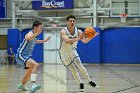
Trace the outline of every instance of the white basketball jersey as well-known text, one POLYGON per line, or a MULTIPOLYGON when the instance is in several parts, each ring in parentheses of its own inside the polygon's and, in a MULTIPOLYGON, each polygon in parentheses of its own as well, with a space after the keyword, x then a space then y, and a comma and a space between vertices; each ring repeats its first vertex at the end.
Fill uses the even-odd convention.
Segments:
MULTIPOLYGON (((62 40, 62 39, 61 37, 60 47, 60 51, 71 51, 76 49, 77 48, 77 44, 78 42, 71 43, 67 43, 62 40)), ((67 27, 64 28, 66 32, 66 36, 67 34, 68 38, 72 39, 70 38, 78 38, 78 31, 77 27, 74 27, 74 34, 72 35, 69 31, 67 27)))

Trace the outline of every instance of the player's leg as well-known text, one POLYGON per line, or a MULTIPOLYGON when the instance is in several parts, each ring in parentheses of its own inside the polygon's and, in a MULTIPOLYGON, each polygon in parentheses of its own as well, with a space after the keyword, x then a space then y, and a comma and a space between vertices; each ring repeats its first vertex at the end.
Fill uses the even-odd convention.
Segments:
POLYGON ((64 65, 64 66, 68 67, 68 68, 71 72, 76 81, 80 84, 80 88, 81 90, 84 89, 84 86, 82 81, 80 77, 78 72, 77 71, 77 70, 75 66, 72 62, 72 61, 70 57, 71 55, 70 54, 72 53, 66 52, 60 52, 59 55, 60 55, 60 59, 64 65))
MULTIPOLYGON (((30 69, 27 70, 26 68, 26 71, 21 83, 19 84, 18 84, 17 88, 20 89, 25 90, 23 91, 28 91, 29 90, 25 85, 28 80, 29 76, 30 75, 28 75, 30 71, 31 73, 30 69)), ((29 57, 25 57, 24 55, 24 58, 21 54, 17 54, 15 57, 17 63, 25 67, 25 62, 23 62, 29 59, 29 57)))
POLYGON ((20 84, 16 87, 19 89, 25 90, 23 91, 28 91, 29 90, 25 85, 26 83, 29 79, 31 75, 32 69, 30 66, 28 69, 26 69, 24 76, 22 80, 21 84, 20 84))
POLYGON ((33 93, 39 89, 41 88, 41 86, 36 84, 37 73, 39 68, 39 64, 32 59, 28 59, 26 63, 27 68, 28 67, 32 67, 31 78, 31 88, 30 92, 33 93))
POLYGON ((75 64, 72 64, 67 67, 70 69, 70 70, 74 78, 76 79, 77 83, 79 83, 79 84, 84 82, 81 81, 83 80, 81 80, 77 70, 75 66, 73 65, 75 64))
POLYGON ((79 55, 78 56, 77 52, 75 52, 75 58, 73 59, 75 64, 83 75, 84 75, 87 80, 88 80, 90 86, 91 85, 93 87, 99 87, 94 83, 96 82, 93 82, 90 78, 88 73, 86 69, 81 62, 79 55))
POLYGON ((22 80, 22 84, 25 85, 28 80, 30 79, 32 71, 32 67, 29 67, 29 68, 25 70, 25 72, 24 76, 22 80))
POLYGON ((84 85, 82 81, 76 68, 74 64, 73 63, 68 66, 68 67, 70 70, 73 76, 77 82, 78 82, 80 87, 79 86, 80 91, 84 91, 84 85))
POLYGON ((82 75, 84 75, 87 80, 90 81, 91 81, 91 80, 88 73, 86 69, 81 62, 79 57, 76 57, 74 60, 75 65, 77 66, 82 75))
POLYGON ((75 60, 75 63, 77 67, 78 67, 80 71, 85 77, 88 81, 90 86, 98 88, 97 84, 91 80, 88 73, 86 69, 79 60, 78 56, 75 60))
POLYGON ((82 82, 76 68, 72 61, 71 57, 70 53, 71 54, 71 52, 69 53, 70 52, 62 52, 58 53, 60 54, 60 59, 65 66, 68 67, 71 72, 73 76, 79 84, 82 83, 82 82))

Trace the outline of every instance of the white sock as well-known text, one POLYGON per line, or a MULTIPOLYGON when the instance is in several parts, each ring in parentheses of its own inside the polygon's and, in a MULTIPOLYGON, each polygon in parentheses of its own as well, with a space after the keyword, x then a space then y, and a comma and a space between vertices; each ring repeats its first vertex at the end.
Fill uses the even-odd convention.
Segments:
POLYGON ((37 74, 31 74, 31 81, 36 81, 37 74))

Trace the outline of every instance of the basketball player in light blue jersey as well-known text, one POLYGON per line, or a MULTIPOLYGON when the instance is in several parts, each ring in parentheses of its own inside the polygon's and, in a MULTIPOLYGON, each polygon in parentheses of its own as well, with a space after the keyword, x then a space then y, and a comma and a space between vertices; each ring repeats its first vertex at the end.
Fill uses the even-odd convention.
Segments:
POLYGON ((76 50, 78 41, 80 40, 84 43, 90 42, 89 41, 93 38, 86 38, 82 32, 83 31, 79 30, 76 26, 75 28, 75 23, 76 19, 74 15, 69 15, 68 17, 67 15, 66 21, 67 19, 67 24, 68 26, 61 30, 60 34, 61 38, 60 49, 60 58, 62 62, 63 62, 65 66, 69 68, 72 73, 73 76, 76 80, 80 86, 80 91, 84 91, 84 85, 81 79, 77 70, 78 67, 79 70, 85 77, 88 81, 90 86, 94 87, 98 87, 90 78, 88 73, 87 72, 86 68, 82 65, 81 61, 78 54, 76 50))
POLYGON ((29 90, 25 85, 27 81, 31 78, 31 86, 30 93, 35 93, 35 91, 36 91, 42 87, 40 85, 36 85, 37 72, 39 68, 39 64, 31 58, 32 52, 36 43, 42 43, 46 42, 51 38, 49 37, 43 40, 37 40, 37 36, 42 32, 43 28, 43 24, 41 22, 37 21, 35 21, 32 26, 32 30, 28 32, 25 36, 25 37, 19 47, 17 51, 16 58, 17 63, 21 64, 24 68, 26 71, 21 83, 16 87, 19 89, 23 89, 21 90, 27 91, 29 90))

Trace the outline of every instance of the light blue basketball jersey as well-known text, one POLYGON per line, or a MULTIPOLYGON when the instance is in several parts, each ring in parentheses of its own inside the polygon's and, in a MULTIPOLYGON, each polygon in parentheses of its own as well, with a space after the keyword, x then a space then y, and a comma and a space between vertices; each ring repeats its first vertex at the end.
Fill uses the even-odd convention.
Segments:
POLYGON ((29 41, 25 39, 24 39, 20 45, 20 46, 17 51, 18 55, 19 54, 30 56, 32 55, 32 52, 34 48, 36 42, 34 42, 38 39, 36 38, 32 39, 34 40, 29 41))

